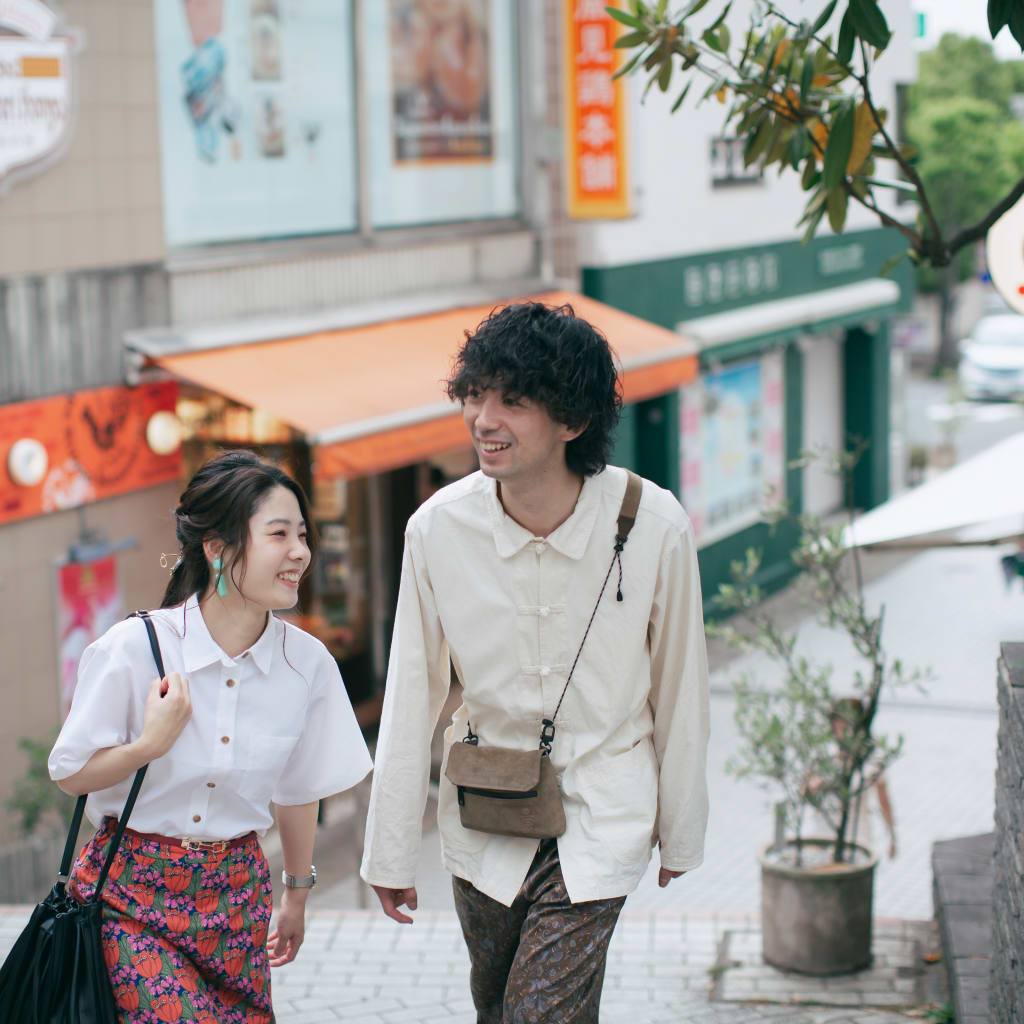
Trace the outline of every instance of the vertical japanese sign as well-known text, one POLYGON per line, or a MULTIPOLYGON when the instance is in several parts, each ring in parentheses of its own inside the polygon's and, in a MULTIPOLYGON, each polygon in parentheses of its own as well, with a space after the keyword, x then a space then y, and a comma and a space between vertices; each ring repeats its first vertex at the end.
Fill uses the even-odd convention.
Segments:
POLYGON ((57 621, 61 714, 62 720, 67 715, 75 688, 79 661, 85 648, 119 620, 122 615, 122 598, 118 577, 116 555, 85 562, 73 562, 60 566, 57 571, 57 621))
POLYGON ((568 214, 576 219, 625 217, 630 215, 628 184, 628 160, 626 132, 626 86, 623 79, 611 79, 622 61, 622 51, 614 48, 619 26, 605 11, 608 0, 563 0, 565 53, 564 64, 566 179, 568 214))

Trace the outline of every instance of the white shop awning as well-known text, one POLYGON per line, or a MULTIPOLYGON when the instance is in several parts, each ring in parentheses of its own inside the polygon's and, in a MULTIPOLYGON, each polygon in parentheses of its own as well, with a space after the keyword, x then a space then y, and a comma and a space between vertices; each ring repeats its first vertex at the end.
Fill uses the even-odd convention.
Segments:
POLYGON ((889 311, 899 303, 901 294, 898 284, 890 279, 875 278, 869 280, 776 300, 772 300, 685 321, 677 324, 676 331, 695 341, 703 348, 727 344, 745 339, 792 330, 814 331, 821 324, 855 314, 889 311))
POLYGON ((906 548, 995 544, 1015 540, 1024 541, 1024 434, 1023 430, 954 467, 937 477, 886 502, 857 519, 846 531, 845 542, 851 546, 886 548, 906 548))

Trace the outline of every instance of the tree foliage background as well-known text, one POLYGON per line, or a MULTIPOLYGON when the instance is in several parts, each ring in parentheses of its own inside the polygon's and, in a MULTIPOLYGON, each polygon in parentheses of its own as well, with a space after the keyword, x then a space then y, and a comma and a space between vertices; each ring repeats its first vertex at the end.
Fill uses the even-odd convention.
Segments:
MULTIPOLYGON (((626 29, 615 45, 631 52, 618 74, 647 73, 647 89, 678 90, 672 110, 678 110, 697 83, 700 102, 714 98, 725 106, 724 125, 744 143, 744 162, 798 175, 807 199, 800 223, 808 240, 825 219, 836 233, 843 231, 851 202, 869 210, 881 223, 901 233, 907 242, 906 255, 917 265, 937 270, 945 287, 954 279, 951 265, 985 236, 990 226, 1024 194, 1024 131, 1011 115, 1010 98, 1021 69, 997 62, 985 41, 945 36, 935 54, 922 58, 921 80, 912 95, 909 139, 901 139, 872 86, 873 71, 893 37, 878 0, 839 0, 801 4, 756 0, 746 31, 733 37, 729 18, 733 0, 691 0, 670 13, 668 0, 629 0, 628 6, 606 8, 626 29), (911 200, 905 215, 889 201, 895 194, 911 200)), ((1024 0, 987 0, 988 22, 993 37, 1006 28, 1024 49, 1024 0)), ((947 337, 941 356, 948 362, 956 356, 947 337)))

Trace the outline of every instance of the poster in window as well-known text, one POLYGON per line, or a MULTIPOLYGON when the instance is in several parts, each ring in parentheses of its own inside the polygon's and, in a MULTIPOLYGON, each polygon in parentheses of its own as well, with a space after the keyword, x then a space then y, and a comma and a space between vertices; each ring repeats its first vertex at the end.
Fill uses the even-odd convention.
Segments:
POLYGON ((57 629, 61 719, 65 718, 70 708, 77 679, 79 660, 86 647, 98 638, 123 617, 121 592, 119 582, 116 555, 109 555, 99 559, 83 562, 73 562, 60 566, 57 571, 57 629))
POLYGON ((349 230, 356 224, 355 127, 350 0, 155 0, 161 146, 166 232, 171 246, 349 230))
POLYGON ((728 365, 719 370, 706 372, 699 380, 681 390, 681 499, 692 520, 698 544, 708 543, 759 521, 768 502, 783 495, 784 471, 782 358, 779 353, 769 353, 759 358, 728 365))
POLYGON ((395 164, 487 160, 493 156, 494 146, 491 106, 490 6, 488 0, 390 0, 390 38, 392 81, 392 125, 395 164))

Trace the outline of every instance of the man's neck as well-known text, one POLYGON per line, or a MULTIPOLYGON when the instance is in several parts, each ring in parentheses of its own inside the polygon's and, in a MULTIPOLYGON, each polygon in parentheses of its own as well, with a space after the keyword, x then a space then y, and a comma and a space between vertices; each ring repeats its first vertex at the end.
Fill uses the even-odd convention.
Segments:
POLYGON ((506 513, 513 519, 536 537, 546 537, 561 525, 574 511, 584 480, 566 468, 563 472, 535 477, 527 482, 497 483, 497 494, 506 513))

